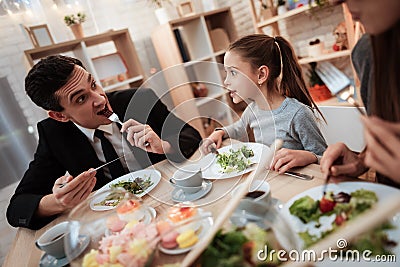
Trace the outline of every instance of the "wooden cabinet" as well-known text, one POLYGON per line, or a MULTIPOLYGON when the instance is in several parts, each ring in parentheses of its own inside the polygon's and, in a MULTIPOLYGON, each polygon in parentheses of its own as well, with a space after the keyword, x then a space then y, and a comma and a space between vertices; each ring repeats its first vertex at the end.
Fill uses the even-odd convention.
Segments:
POLYGON ((228 103, 227 92, 223 86, 224 72, 222 63, 225 50, 229 44, 237 38, 237 34, 229 7, 193 15, 170 21, 166 24, 158 26, 152 33, 152 41, 169 88, 169 92, 175 106, 177 114, 183 119, 190 122, 205 137, 205 130, 202 121, 207 118, 212 118, 224 125, 231 124, 233 121, 230 107, 228 103), (194 97, 191 84, 199 81, 207 87, 209 94, 205 97, 194 97))
MULTIPOLYGON (((354 24, 350 13, 346 5, 342 3, 343 17, 346 27, 346 32, 349 45, 348 50, 338 51, 333 51, 331 49, 317 56, 311 56, 300 58, 298 62, 302 65, 305 65, 314 62, 337 59, 343 57, 348 57, 350 61, 351 51, 359 37, 360 36, 361 26, 358 22, 354 24)), ((256 33, 263 33, 263 29, 266 27, 271 27, 274 35, 280 35, 280 31, 278 22, 291 18, 308 11, 315 6, 306 5, 293 9, 282 14, 273 16, 267 19, 260 19, 256 9, 256 0, 249 0, 254 28, 256 33)), ((338 103, 335 97, 331 99, 317 103, 320 105, 351 105, 346 102, 338 103)), ((353 75, 357 86, 358 84, 358 80, 353 69, 353 75)), ((272 0, 268 0, 267 3, 270 8, 272 5, 272 0)), ((291 36, 287 36, 289 40, 291 36)), ((348 65, 351 66, 351 61, 348 65)), ((324 21, 318 21, 322 23, 324 21)))
MULTIPOLYGON (((72 52, 73 56, 81 60, 87 69, 95 78, 99 83, 102 78, 98 76, 100 72, 107 72, 107 70, 96 68, 93 58, 90 57, 89 48, 95 46, 111 42, 114 44, 115 52, 120 55, 126 67, 126 73, 122 79, 110 85, 104 86, 104 90, 114 90, 121 87, 139 86, 144 81, 144 73, 128 30, 124 28, 123 30, 111 31, 105 33, 51 45, 32 49, 24 51, 27 59, 31 67, 34 65, 35 61, 47 56, 57 54, 67 54, 72 52)), ((110 66, 110 72, 112 72, 112 66, 110 66)))

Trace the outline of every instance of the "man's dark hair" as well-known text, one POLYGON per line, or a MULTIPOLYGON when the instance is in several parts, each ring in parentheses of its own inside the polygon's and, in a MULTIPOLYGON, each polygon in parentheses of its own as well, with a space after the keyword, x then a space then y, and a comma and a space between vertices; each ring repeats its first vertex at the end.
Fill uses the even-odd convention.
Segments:
POLYGON ((81 61, 77 59, 60 55, 53 55, 40 60, 29 72, 25 79, 25 90, 28 95, 35 104, 47 110, 58 111, 63 111, 64 108, 59 104, 59 100, 55 93, 57 91, 68 82, 75 65, 84 67, 81 61))

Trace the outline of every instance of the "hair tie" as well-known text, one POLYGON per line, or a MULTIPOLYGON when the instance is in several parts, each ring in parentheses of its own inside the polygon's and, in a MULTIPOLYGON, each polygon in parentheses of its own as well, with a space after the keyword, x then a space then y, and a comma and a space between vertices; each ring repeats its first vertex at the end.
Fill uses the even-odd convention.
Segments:
POLYGON ((276 36, 274 36, 273 39, 274 39, 274 43, 275 43, 278 49, 279 53, 280 63, 281 69, 278 77, 279 79, 279 84, 282 79, 283 71, 283 66, 282 53, 279 45, 277 41, 276 36))

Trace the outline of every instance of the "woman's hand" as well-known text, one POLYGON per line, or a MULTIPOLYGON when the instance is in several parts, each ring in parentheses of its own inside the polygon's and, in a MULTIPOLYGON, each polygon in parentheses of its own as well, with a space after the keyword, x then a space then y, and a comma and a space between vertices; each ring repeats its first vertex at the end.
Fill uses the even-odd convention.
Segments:
POLYGON ((132 145, 142 149, 146 151, 161 154, 166 154, 173 153, 171 145, 167 141, 163 141, 153 130, 150 126, 146 124, 142 124, 132 119, 130 119, 122 124, 121 132, 126 132, 127 136, 126 138, 128 142, 132 145))
POLYGON ((400 183, 400 172, 398 166, 400 162, 400 123, 388 122, 376 117, 361 117, 364 127, 364 134, 367 147, 365 152, 364 163, 368 166, 372 168, 395 181, 395 182, 400 183))
POLYGON ((290 169, 294 167, 304 166, 313 163, 317 163, 318 161, 317 157, 312 153, 308 151, 302 150, 294 150, 285 148, 281 148, 283 149, 278 150, 275 155, 273 160, 270 166, 270 169, 276 171, 280 174, 282 174, 290 169))
POLYGON ((202 142, 200 148, 201 153, 205 155, 211 152, 211 148, 213 147, 217 149, 221 147, 222 141, 222 139, 225 133, 225 131, 221 130, 216 130, 218 131, 214 131, 208 138, 202 140, 202 142))
POLYGON ((367 171, 368 169, 363 162, 363 153, 359 154, 352 151, 343 143, 335 143, 337 144, 329 145, 321 158, 320 165, 321 172, 326 175, 338 176, 343 175, 357 177, 367 171))

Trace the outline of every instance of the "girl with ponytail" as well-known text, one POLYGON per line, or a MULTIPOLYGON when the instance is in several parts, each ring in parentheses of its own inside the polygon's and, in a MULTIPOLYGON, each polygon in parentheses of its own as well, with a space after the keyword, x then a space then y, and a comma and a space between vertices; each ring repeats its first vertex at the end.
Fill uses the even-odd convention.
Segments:
POLYGON ((317 125, 315 112, 320 112, 310 95, 307 89, 302 75, 302 71, 292 47, 285 39, 279 36, 273 37, 262 34, 253 34, 241 38, 230 45, 224 57, 224 67, 227 75, 224 82, 235 104, 245 101, 249 103, 239 120, 233 124, 223 128, 216 129, 208 138, 204 140, 201 148, 204 153, 209 153, 212 147, 220 148, 223 136, 242 140, 248 136, 246 130, 249 126, 254 134, 255 141, 269 146, 276 138, 283 139, 283 148, 278 151, 270 167, 273 170, 283 173, 291 168, 318 162, 320 157, 326 149, 326 143, 317 125))

